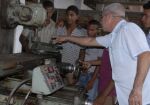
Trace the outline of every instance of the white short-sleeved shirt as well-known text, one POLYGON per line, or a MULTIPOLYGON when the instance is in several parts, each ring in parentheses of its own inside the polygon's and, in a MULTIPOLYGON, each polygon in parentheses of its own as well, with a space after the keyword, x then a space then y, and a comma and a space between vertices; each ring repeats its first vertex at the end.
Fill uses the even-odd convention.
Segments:
POLYGON ((50 43, 52 36, 56 35, 56 31, 55 22, 52 20, 51 20, 49 25, 48 25, 45 27, 41 28, 41 30, 38 30, 38 36, 40 40, 40 42, 50 43))
MULTIPOLYGON (((82 47, 76 44, 75 44, 68 42, 66 43, 64 43, 62 44, 63 50, 61 50, 62 58, 62 62, 70 63, 74 65, 75 65, 76 62, 79 56, 80 49, 82 48, 82 47)), ((76 28, 72 31, 71 36, 85 36, 86 34, 85 30, 82 28, 78 27, 76 28)), ((62 28, 58 35, 67 35, 67 31, 66 27, 63 27, 63 30, 62 28)))
POLYGON ((22 33, 22 35, 23 35, 28 38, 29 42, 29 49, 32 45, 32 41, 35 40, 33 41, 38 41, 46 43, 50 43, 51 39, 53 35, 57 35, 56 34, 55 22, 52 20, 51 20, 49 25, 45 26, 47 27, 42 27, 40 30, 39 28, 37 32, 37 36, 35 35, 36 33, 34 31, 34 30, 27 28, 24 29, 22 33))
MULTIPOLYGON (((84 61, 88 61, 95 60, 99 57, 101 57, 103 52, 103 49, 97 48, 86 48, 85 57, 84 61)), ((90 73, 94 72, 96 66, 91 66, 88 70, 89 74, 90 73)))
MULTIPOLYGON (((139 28, 136 24, 123 20, 119 22, 115 28, 110 34, 103 37, 97 37, 96 40, 98 43, 106 47, 109 47, 109 53, 111 62, 112 70, 112 75, 115 82, 116 89, 117 93, 117 97, 120 105, 126 105, 130 104, 128 102, 129 95, 133 86, 133 84, 135 77, 137 69, 137 61, 138 55, 146 51, 150 51, 144 32, 139 28)), ((150 93, 149 95, 150 89, 150 70, 149 70, 143 86, 142 96, 142 100, 143 104, 141 105, 145 105, 150 103, 150 93)))

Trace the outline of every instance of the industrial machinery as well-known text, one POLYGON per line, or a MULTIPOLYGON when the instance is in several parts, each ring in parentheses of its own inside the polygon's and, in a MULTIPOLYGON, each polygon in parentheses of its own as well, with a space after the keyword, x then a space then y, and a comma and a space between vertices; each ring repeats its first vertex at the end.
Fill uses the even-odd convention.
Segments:
POLYGON ((7 5, 6 10, 3 14, 4 21, 5 23, 3 27, 13 28, 17 26, 19 24, 29 26, 33 26, 38 27, 42 25, 45 21, 46 17, 47 13, 46 15, 46 10, 43 8, 41 4, 37 4, 31 3, 27 5, 22 4, 18 1, 20 0, 11 0, 7 5))
POLYGON ((0 62, 4 61, 16 61, 17 66, 12 68, 9 68, 1 69, 0 72, 4 75, 0 75, 0 85, 1 83, 0 90, 0 105, 29 105, 27 104, 36 105, 89 105, 85 103, 84 95, 81 90, 74 86, 73 87, 67 86, 66 87, 66 83, 64 80, 63 75, 64 75, 71 72, 73 72, 76 79, 80 73, 79 66, 78 64, 74 66, 68 63, 66 63, 60 62, 61 56, 60 52, 57 46, 58 45, 53 45, 42 43, 38 43, 38 45, 32 47, 33 51, 34 54, 22 54, 0 55, 4 57, 0 57, 0 62))
MULTIPOLYGON (((67 73, 73 72, 74 76, 76 79, 79 77, 80 71, 80 66, 79 64, 73 65, 66 63, 61 62, 61 56, 60 51, 61 47, 57 45, 35 42, 32 47, 32 54, 26 54, 22 53, 14 54, 8 54, 0 55, 0 105, 90 105, 89 103, 85 102, 84 97, 84 93, 75 86, 66 86, 66 84, 65 79, 62 77, 67 73), (12 62, 10 66, 10 61, 14 61, 12 62), (9 65, 4 65, 7 64, 9 65)), ((46 12, 40 4, 37 4, 23 5, 18 2, 18 0, 11 0, 9 4, 7 6, 5 17, 6 23, 6 27, 12 28, 19 24, 25 25, 28 26, 33 26, 37 27, 41 26, 44 22, 46 18, 46 12)))
POLYGON ((78 70, 77 66, 74 66, 68 63, 63 63, 58 61, 56 56, 53 56, 57 54, 58 54, 59 57, 59 53, 57 50, 58 53, 52 51, 50 54, 40 54, 38 53, 37 55, 33 54, 24 56, 26 55, 20 56, 22 55, 9 56, 7 54, 7 57, 4 56, 2 60, 1 58, 0 61, 3 61, 3 59, 8 59, 12 58, 12 59, 16 60, 17 64, 18 64, 17 67, 9 69, 1 70, 0 71, 1 72, 6 75, 1 75, 0 85, 0 105, 28 105, 29 103, 32 105, 85 105, 83 104, 74 104, 76 101, 81 102, 79 96, 80 91, 75 87, 69 87, 65 85, 64 79, 62 75, 63 74, 65 75, 66 73, 73 72, 76 74, 78 70), (35 62, 37 62, 36 66, 33 62, 37 61, 35 62), (41 62, 39 64, 38 60, 39 61, 41 62), (26 57, 28 56, 29 58, 26 57), (16 58, 18 59, 13 59, 16 58))

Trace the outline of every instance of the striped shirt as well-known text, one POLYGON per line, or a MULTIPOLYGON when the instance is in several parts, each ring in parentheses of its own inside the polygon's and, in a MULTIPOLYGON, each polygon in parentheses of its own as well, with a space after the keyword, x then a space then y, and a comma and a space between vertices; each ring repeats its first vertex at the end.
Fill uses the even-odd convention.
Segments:
MULTIPOLYGON (((79 56, 79 52, 82 47, 76 44, 71 43, 69 42, 65 43, 62 44, 63 50, 61 50, 62 58, 62 62, 70 63, 74 65, 75 65, 76 62, 79 56)), ((71 36, 85 36, 86 35, 86 31, 82 28, 76 27, 78 28, 76 28, 72 31, 71 36)), ((66 27, 60 30, 62 30, 61 33, 60 31, 58 35, 67 35, 67 31, 66 27)))

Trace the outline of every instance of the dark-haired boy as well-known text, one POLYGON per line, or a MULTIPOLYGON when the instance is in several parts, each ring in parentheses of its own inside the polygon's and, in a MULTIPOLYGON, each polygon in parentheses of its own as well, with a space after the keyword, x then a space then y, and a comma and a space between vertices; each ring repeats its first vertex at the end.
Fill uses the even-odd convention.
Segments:
MULTIPOLYGON (((97 96, 98 92, 97 93, 98 89, 98 80, 97 76, 99 75, 97 75, 99 70, 98 67, 100 66, 93 66, 95 65, 91 66, 90 68, 84 69, 83 70, 80 76, 79 81, 79 86, 85 88, 87 92, 87 100, 93 102, 97 96)), ((87 47, 85 51, 85 57, 84 61, 86 62, 87 61, 91 61, 97 59, 98 59, 102 56, 103 50, 104 49, 87 47)), ((87 33, 88 37, 94 37, 98 36, 98 29, 100 24, 99 23, 97 20, 90 20, 88 23, 87 29, 87 33)), ((84 64, 83 65, 84 67, 84 64)))
MULTIPOLYGON (((73 5, 69 6, 66 10, 66 23, 65 27, 62 28, 61 31, 58 32, 58 30, 57 30, 57 34, 61 36, 66 36, 64 35, 71 36, 85 36, 86 34, 85 29, 81 28, 78 23, 79 17, 79 10, 76 6, 73 5)), ((76 63, 79 57, 79 54, 80 50, 82 47, 78 45, 73 43, 68 42, 63 44, 62 45, 63 49, 61 50, 62 58, 62 62, 71 63, 69 64, 76 65, 76 63)), ((68 73, 66 76, 68 86, 69 85, 74 85, 76 81, 73 77, 73 73, 68 73)))
POLYGON ((147 37, 147 40, 150 47, 150 1, 146 3, 143 5, 144 12, 143 13, 142 22, 145 28, 148 29, 149 32, 146 37, 147 37))

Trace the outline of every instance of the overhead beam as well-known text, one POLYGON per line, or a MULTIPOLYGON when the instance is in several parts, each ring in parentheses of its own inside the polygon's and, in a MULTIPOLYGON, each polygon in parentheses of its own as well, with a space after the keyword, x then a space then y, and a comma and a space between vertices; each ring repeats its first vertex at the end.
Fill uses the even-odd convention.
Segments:
POLYGON ((102 0, 85 0, 83 1, 87 4, 99 4, 97 3, 104 4, 108 4, 117 2, 127 5, 142 5, 144 2, 144 0, 133 1, 125 0, 127 1, 123 0, 116 0, 112 1, 106 0, 108 1, 102 0))
MULTIPOLYGON (((137 2, 133 1, 130 1, 126 2, 118 2, 125 5, 143 5, 143 2, 137 2)), ((105 2, 97 1, 97 3, 102 4, 106 4, 115 3, 117 2, 110 1, 112 2, 109 1, 105 2)))

